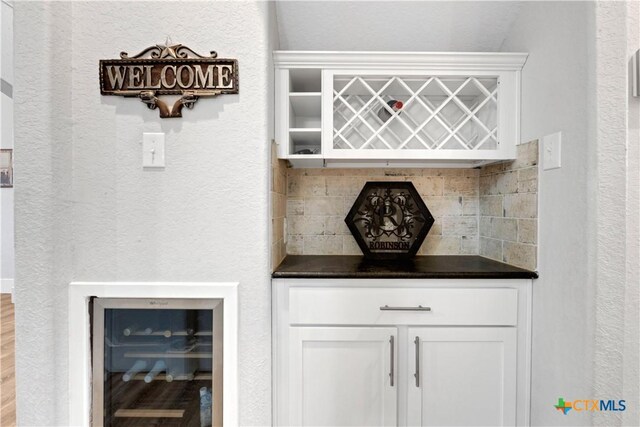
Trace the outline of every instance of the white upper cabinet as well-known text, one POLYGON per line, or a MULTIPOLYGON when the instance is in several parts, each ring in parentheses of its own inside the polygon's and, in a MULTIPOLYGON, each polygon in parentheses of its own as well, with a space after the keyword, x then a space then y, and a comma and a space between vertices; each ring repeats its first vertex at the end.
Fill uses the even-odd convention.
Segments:
POLYGON ((377 165, 420 166, 471 166, 515 158, 515 146, 519 142, 520 88, 520 73, 528 54, 520 53, 430 53, 350 52, 311 52, 275 51, 274 58, 276 77, 276 141, 279 147, 279 157, 287 159, 295 166, 373 166, 377 165))

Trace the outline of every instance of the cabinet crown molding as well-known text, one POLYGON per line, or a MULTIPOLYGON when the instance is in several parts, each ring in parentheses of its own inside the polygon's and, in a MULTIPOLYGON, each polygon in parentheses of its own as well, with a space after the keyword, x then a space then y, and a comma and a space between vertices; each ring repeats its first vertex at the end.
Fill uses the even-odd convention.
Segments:
POLYGON ((518 70, 522 68, 528 58, 528 53, 496 52, 400 52, 378 51, 273 51, 273 58, 275 68, 299 68, 320 67, 326 69, 348 69, 352 68, 363 69, 405 69, 410 68, 449 69, 498 70, 518 70))

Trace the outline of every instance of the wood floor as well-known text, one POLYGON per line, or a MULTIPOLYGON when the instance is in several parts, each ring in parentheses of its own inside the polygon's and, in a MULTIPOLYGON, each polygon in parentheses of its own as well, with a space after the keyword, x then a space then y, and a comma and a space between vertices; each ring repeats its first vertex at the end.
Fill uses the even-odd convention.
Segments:
POLYGON ((16 426, 15 396, 15 333, 14 306, 11 302, 11 298, 10 294, 0 294, 0 427, 16 426))

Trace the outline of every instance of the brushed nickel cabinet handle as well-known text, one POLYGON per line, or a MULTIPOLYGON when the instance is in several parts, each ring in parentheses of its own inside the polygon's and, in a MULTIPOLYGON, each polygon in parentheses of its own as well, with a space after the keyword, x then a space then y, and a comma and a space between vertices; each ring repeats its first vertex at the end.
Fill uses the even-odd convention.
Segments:
POLYGON ((394 336, 390 336, 390 341, 389 339, 390 345, 390 372, 389 377, 390 375, 390 384, 392 388, 394 385, 394 336))
POLYGON ((418 307, 391 307, 387 305, 379 307, 381 311, 431 311, 431 307, 424 307, 421 305, 416 306, 418 307))
POLYGON ((420 337, 416 336, 414 341, 415 347, 415 372, 414 374, 416 387, 420 386, 419 382, 420 370, 419 368, 420 364, 419 347, 420 343, 419 338, 420 337))

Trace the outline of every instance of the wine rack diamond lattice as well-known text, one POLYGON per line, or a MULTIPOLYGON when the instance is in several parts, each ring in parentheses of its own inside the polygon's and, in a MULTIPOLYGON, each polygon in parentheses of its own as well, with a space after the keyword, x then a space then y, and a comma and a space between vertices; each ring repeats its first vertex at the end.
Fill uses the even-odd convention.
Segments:
POLYGON ((498 125, 497 121, 498 87, 498 77, 384 76, 368 76, 335 76, 333 92, 333 145, 335 149, 354 150, 447 150, 495 150, 498 146, 498 125))

